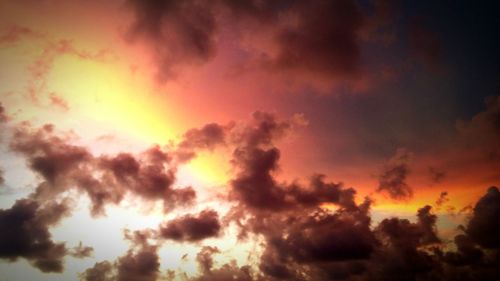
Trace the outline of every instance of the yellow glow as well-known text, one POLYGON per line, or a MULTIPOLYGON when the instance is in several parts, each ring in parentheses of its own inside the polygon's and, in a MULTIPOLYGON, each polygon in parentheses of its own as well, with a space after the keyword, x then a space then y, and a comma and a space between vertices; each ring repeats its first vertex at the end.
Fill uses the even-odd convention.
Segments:
POLYGON ((140 87, 141 81, 134 81, 130 74, 117 67, 103 63, 83 61, 70 57, 64 57, 57 61, 47 83, 55 89, 57 93, 70 102, 71 112, 75 122, 84 120, 100 124, 104 127, 111 128, 127 135, 132 136, 144 141, 164 143, 178 135, 179 128, 175 126, 176 122, 168 113, 169 105, 159 96, 144 91, 144 86, 140 87))
POLYGON ((213 186, 226 184, 230 177, 230 166, 228 156, 226 153, 216 152, 202 152, 186 166, 187 173, 189 173, 194 181, 200 183, 204 185, 208 185, 213 186))

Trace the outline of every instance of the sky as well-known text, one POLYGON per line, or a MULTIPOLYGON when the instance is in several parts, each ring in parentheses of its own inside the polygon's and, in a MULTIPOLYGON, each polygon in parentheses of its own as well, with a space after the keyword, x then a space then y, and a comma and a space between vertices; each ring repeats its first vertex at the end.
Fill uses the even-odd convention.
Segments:
POLYGON ((0 281, 31 280, 135 281, 174 280, 192 281, 213 280, 500 280, 500 107, 500 5, 494 1, 300 0, 183 0, 40 0, 5 0, 0 2, 0 281))

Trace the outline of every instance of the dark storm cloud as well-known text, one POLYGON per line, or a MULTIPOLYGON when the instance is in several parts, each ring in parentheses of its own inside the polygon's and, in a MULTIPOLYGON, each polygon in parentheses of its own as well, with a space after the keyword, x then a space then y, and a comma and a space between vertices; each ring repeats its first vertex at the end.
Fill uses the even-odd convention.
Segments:
POLYGON ((388 164, 384 167, 383 171, 379 176, 379 185, 377 189, 378 192, 387 192, 390 197, 397 200, 408 199, 413 196, 413 191, 408 185, 406 181, 408 175, 410 171, 408 164, 409 159, 411 154, 404 150, 398 150, 395 156, 391 158, 388 164))
POLYGON ((309 185, 305 187, 302 187, 298 185, 292 185, 289 189, 289 194, 297 204, 308 207, 319 206, 323 203, 333 203, 348 209, 356 209, 356 204, 354 200, 356 190, 352 188, 345 188, 341 183, 325 182, 326 176, 318 174, 311 176, 309 185))
POLYGON ((406 219, 393 218, 385 219, 379 224, 377 228, 385 237, 389 238, 389 243, 394 246, 400 247, 407 247, 414 248, 418 246, 439 242, 436 231, 436 227, 435 225, 437 217, 430 213, 430 206, 426 206, 420 209, 419 209, 417 214, 418 220, 415 224, 406 219))
POLYGON ((323 261, 341 261, 357 259, 364 259, 368 258, 374 249, 375 239, 367 223, 364 223, 354 219, 333 215, 325 215, 327 216, 308 217, 305 221, 295 225, 298 228, 292 230, 280 246, 278 242, 278 248, 282 247, 287 250, 280 255, 290 254, 293 258, 299 262, 304 263, 323 261))
POLYGON ((274 178, 273 173, 278 167, 278 162, 280 153, 277 148, 264 149, 256 148, 241 147, 234 150, 232 162, 241 170, 231 182, 232 189, 232 196, 249 207, 258 210, 281 210, 299 207, 316 207, 323 203, 332 203, 348 207, 355 206, 353 199, 354 199, 355 189, 345 189, 341 184, 329 183, 324 181, 325 176, 319 175, 312 176, 309 186, 303 186, 297 183, 289 185, 278 183, 274 178))
POLYGON ((0 258, 14 261, 20 258, 25 258, 34 266, 44 272, 62 272, 63 268, 63 259, 68 251, 63 243, 55 243, 51 238, 49 231, 49 227, 54 225, 61 220, 64 216, 68 215, 69 209, 65 202, 61 203, 49 203, 43 206, 31 199, 22 199, 17 201, 10 209, 0 209, 0 227, 2 230, 0 233, 0 258))
POLYGON ((475 264, 479 263, 484 254, 482 250, 473 242, 471 238, 466 235, 461 234, 454 237, 454 242, 457 248, 457 252, 447 252, 444 256, 444 261, 455 266, 462 266, 471 264, 475 264))
MULTIPOLYGON (((273 212, 263 216, 253 215, 239 227, 246 227, 248 231, 262 235, 266 241, 259 265, 260 272, 256 276, 265 280, 272 278, 278 280, 447 280, 496 280, 500 275, 497 268, 500 263, 497 248, 486 252, 467 233, 458 235, 455 239, 456 250, 446 247, 438 236, 436 226, 437 216, 431 212, 431 206, 424 206, 417 211, 415 222, 398 218, 386 218, 376 226, 372 227, 369 212, 369 201, 363 204, 351 209, 342 209, 332 212, 317 209, 312 211, 302 210, 284 212, 273 212)), ((477 205, 482 207, 488 199, 481 199, 477 205)), ((490 189, 484 198, 489 198, 494 190, 490 189)), ((498 240, 498 236, 493 233, 490 237, 498 240)), ((482 232, 487 233, 490 229, 482 228, 482 232)), ((478 219, 473 217, 470 222, 478 219)), ((483 217, 479 212, 477 217, 483 217)))
POLYGON ((355 190, 350 188, 344 188, 341 184, 327 183, 323 175, 312 175, 309 185, 305 186, 298 183, 280 183, 275 179, 274 174, 279 167, 280 150, 273 146, 275 142, 289 134, 292 129, 305 124, 303 117, 297 115, 289 120, 279 120, 272 114, 258 111, 253 114, 253 119, 243 126, 234 125, 229 133, 230 143, 235 146, 231 162, 236 170, 236 175, 230 182, 232 189, 230 193, 231 198, 239 201, 253 210, 273 211, 290 209, 300 207, 315 207, 323 203, 334 203, 348 208, 355 206, 354 201, 355 190))
POLYGON ((284 190, 278 186, 270 172, 276 170, 279 157, 279 150, 275 148, 267 150, 256 148, 251 149, 239 149, 234 152, 234 156, 233 162, 239 164, 241 171, 231 182, 233 189, 234 197, 249 206, 258 209, 266 209, 275 210, 282 209, 286 206, 284 190))
POLYGON ((368 260, 378 244, 375 236, 370 227, 371 220, 368 215, 369 201, 350 209, 341 209, 335 212, 326 211, 321 209, 304 210, 300 208, 286 213, 272 213, 261 216, 258 214, 246 221, 245 226, 252 232, 260 234, 266 239, 266 247, 261 258, 259 267, 262 273, 269 278, 292 280, 302 280, 304 276, 308 280, 324 280, 318 276, 327 274, 328 269, 336 266, 340 268, 342 263, 355 263, 368 260))
POLYGON ((486 195, 481 198, 474 207, 473 216, 467 225, 466 232, 476 243, 485 248, 494 249, 500 248, 500 225, 499 221, 500 215, 500 192, 497 187, 490 187, 486 195))
POLYGON ((202 64, 211 58, 215 53, 215 43, 216 21, 213 11, 213 2, 192 0, 186 1, 156 0, 130 0, 126 3, 134 12, 134 20, 129 29, 128 36, 133 40, 144 38, 151 43, 154 49, 159 70, 158 74, 161 79, 169 79, 176 75, 176 68, 181 64, 202 64))
POLYGON ((421 244, 428 244, 441 242, 437 236, 437 231, 436 227, 437 217, 436 215, 431 213, 432 206, 426 205, 418 210, 417 215, 418 221, 418 225, 420 226, 422 233, 422 239, 421 244))
MULTIPOLYGON (((101 262, 81 274, 82 280, 156 280, 160 278, 157 248, 168 239, 180 242, 196 242, 221 235, 222 227, 233 221, 243 234, 238 238, 245 239, 252 233, 262 238, 263 252, 255 273, 250 266, 238 266, 234 261, 215 268, 212 256, 217 254, 217 248, 204 248, 197 256, 201 274, 192 280, 423 280, 456 280, 459 275, 465 280, 495 280, 500 275, 496 269, 499 264, 498 237, 494 222, 498 216, 499 190, 493 187, 477 202, 473 215, 464 232, 455 238, 456 250, 449 250, 438 236, 436 226, 437 217, 432 212, 430 206, 424 206, 417 211, 415 223, 405 219, 393 218, 385 219, 377 225, 372 225, 369 197, 359 205, 355 199, 356 191, 341 184, 327 181, 324 175, 313 175, 308 183, 295 182, 289 183, 280 182, 274 177, 279 165, 280 151, 275 146, 279 139, 285 138, 300 120, 280 120, 270 113, 256 112, 250 121, 223 126, 212 124, 186 133, 184 142, 194 153, 221 145, 233 148, 232 161, 236 172, 229 183, 230 193, 229 199, 236 203, 232 212, 220 220, 218 213, 212 210, 176 217, 164 223, 156 230, 135 231, 124 236, 135 246, 113 263, 101 262), (148 243, 156 240, 155 247, 148 243)), ((160 200, 176 205, 193 201, 195 194, 192 188, 173 188, 176 166, 171 166, 174 156, 155 146, 139 154, 121 153, 114 155, 93 156, 83 147, 71 145, 69 135, 58 136, 51 125, 37 130, 22 125, 16 129, 11 147, 26 157, 28 164, 43 180, 33 198, 42 202, 67 190, 72 186, 90 196, 94 210, 110 203, 120 203, 125 193, 147 200, 160 200), (64 167, 50 163, 58 161, 65 163, 64 167)), ((16 239, 25 235, 27 241, 42 241, 30 231, 32 226, 45 232, 46 253, 29 256, 26 252, 2 254, 5 259, 25 258, 41 269, 48 271, 62 270, 62 257, 80 252, 87 257, 89 250, 82 246, 73 250, 52 242, 47 228, 57 222, 66 209, 35 205, 23 224, 10 222, 24 205, 40 204, 30 199, 18 201, 11 209, 0 211, 0 225, 14 225, 16 239)), ((409 153, 400 150, 387 164, 385 172, 408 164, 409 153)), ((405 182, 407 171, 396 175, 398 182, 405 182)), ((0 241, 16 241, 9 236, 0 241)), ((5 252, 11 244, 0 247, 5 252)))
POLYGON ((201 1, 191 0, 187 1, 153 0, 142 1, 128 0, 127 5, 134 15, 126 36, 133 41, 144 40, 150 44, 154 50, 160 79, 174 78, 181 66, 205 63, 215 55, 221 30, 227 31, 227 28, 221 28, 220 24, 225 23, 224 27, 230 27, 237 33, 247 36, 248 25, 258 33, 250 35, 259 37, 259 31, 271 33, 271 41, 276 47, 275 53, 268 53, 263 46, 254 46, 259 54, 262 65, 271 69, 289 70, 325 77, 352 77, 358 73, 361 62, 359 34, 365 26, 369 13, 360 7, 357 1, 346 0, 326 1, 299 1, 291 0, 269 1, 201 1))
POLYGON ((218 213, 212 210, 205 210, 196 215, 187 215, 176 218, 167 222, 160 227, 159 233, 162 238, 178 241, 183 241, 194 242, 209 238, 218 236, 221 229, 221 222, 220 224, 218 213))
POLYGON ((360 50, 358 44, 358 33, 363 23, 363 13, 355 1, 341 1, 296 1, 293 13, 298 17, 295 26, 284 28, 278 32, 276 39, 279 43, 280 49, 275 61, 276 66, 282 69, 296 69, 308 71, 312 73, 329 77, 352 75, 357 72, 360 62, 360 50))

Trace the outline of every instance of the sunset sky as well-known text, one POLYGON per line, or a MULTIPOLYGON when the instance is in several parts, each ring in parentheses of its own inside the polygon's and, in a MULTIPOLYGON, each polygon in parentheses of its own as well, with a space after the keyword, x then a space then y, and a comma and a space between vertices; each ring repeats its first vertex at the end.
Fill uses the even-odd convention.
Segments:
POLYGON ((5 0, 0 2, 0 280, 82 280, 89 281, 218 280, 500 280, 500 184, 500 6, 496 1, 262 0, 66 0, 5 0))

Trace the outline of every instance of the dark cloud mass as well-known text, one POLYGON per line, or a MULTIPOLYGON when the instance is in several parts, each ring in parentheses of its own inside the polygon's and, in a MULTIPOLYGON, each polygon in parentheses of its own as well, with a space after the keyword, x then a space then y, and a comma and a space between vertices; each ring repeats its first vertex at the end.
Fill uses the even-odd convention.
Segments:
POLYGON ((211 237, 214 237, 218 235, 221 228, 221 225, 219 221, 218 213, 212 210, 205 210, 197 215, 186 215, 167 222, 167 223, 160 227, 160 236, 165 239, 170 239, 178 241, 188 241, 192 242, 197 241, 211 237))
POLYGON ((15 130, 11 144, 11 149, 25 156, 32 170, 41 176, 43 180, 38 186, 35 192, 35 197, 44 199, 59 194, 73 187, 89 196, 92 202, 91 211, 94 215, 104 214, 105 204, 119 204, 128 192, 146 200, 162 200, 166 210, 182 205, 190 204, 194 199, 196 194, 192 187, 174 188, 176 167, 169 165, 171 159, 160 147, 154 146, 137 155, 126 153, 120 153, 116 155, 109 155, 93 156, 85 147, 72 145, 70 136, 58 136, 53 125, 46 125, 39 129, 33 129, 29 124, 24 124, 15 130))
POLYGON ((297 17, 297 24, 279 31, 277 37, 280 47, 275 63, 278 67, 286 69, 288 68, 309 71, 315 74, 332 77, 353 75, 357 72, 361 60, 358 44, 358 33, 362 27, 364 15, 355 1, 298 1, 292 5, 293 9, 291 13, 297 17))
POLYGON ((297 1, 293 0, 265 1, 246 0, 242 1, 171 1, 153 0, 141 1, 131 0, 126 1, 134 16, 128 31, 128 37, 134 40, 143 39, 151 44, 154 50, 160 78, 165 79, 175 77, 179 68, 184 65, 205 63, 215 55, 220 42, 219 37, 222 23, 231 23, 223 27, 237 28, 235 32, 247 36, 244 30, 250 28, 262 32, 271 32, 276 51, 270 52, 263 46, 255 45, 256 57, 260 57, 262 65, 273 70, 289 70, 325 77, 353 77, 359 70, 361 59, 358 37, 368 15, 356 1, 345 0, 327 1, 297 1))
MULTIPOLYGON (((375 226, 371 217, 372 200, 367 198, 359 204, 355 199, 356 190, 327 180, 326 176, 319 174, 312 175, 306 184, 301 181, 281 182, 276 177, 281 152, 275 145, 303 123, 303 119, 296 117, 284 121, 266 112, 256 112, 248 122, 233 122, 228 125, 211 124, 186 132, 182 141, 169 152, 156 145, 138 154, 123 152, 114 155, 93 155, 84 147, 71 144, 73 135, 59 133, 50 124, 36 130, 26 123, 16 127, 10 145, 11 149, 25 157, 28 165, 39 177, 40 183, 28 199, 19 200, 9 209, 0 210, 0 226, 7 231, 0 232, 0 258, 12 261, 22 257, 44 272, 59 272, 63 270, 63 258, 68 255, 79 258, 91 257, 93 248, 80 244, 69 250, 64 244, 52 241, 49 229, 62 219, 70 210, 68 202, 56 203, 71 188, 88 195, 92 203, 91 211, 94 215, 103 212, 107 203, 119 204, 126 194, 140 198, 146 202, 160 200, 170 209, 194 201, 196 193, 192 187, 174 188, 177 166, 194 158, 199 151, 214 149, 222 145, 233 150, 231 162, 235 168, 233 178, 228 182, 229 196, 223 198, 234 204, 229 213, 222 215, 210 208, 198 213, 176 216, 153 229, 125 231, 125 239, 133 245, 127 252, 115 261, 101 261, 79 274, 80 280, 95 281, 118 280, 129 281, 162 279, 158 249, 168 240, 198 245, 206 239, 222 237, 226 232, 224 228, 233 223, 240 232, 238 238, 242 241, 256 235, 261 238, 262 251, 255 266, 238 264, 233 260, 221 265, 216 265, 213 256, 221 254, 219 248, 204 244, 196 257, 199 267, 199 275, 185 280, 455 280, 497 280, 500 275, 499 231, 496 227, 500 209, 500 193, 496 187, 491 187, 477 203, 470 219, 450 245, 438 235, 437 218, 428 204, 418 210, 414 221, 395 217, 385 218, 375 226), (181 155, 190 155, 179 161, 181 155), (192 154, 181 154, 187 150, 192 154)), ((386 191, 396 199, 405 198, 412 194, 406 183, 410 153, 400 149, 387 163, 381 176, 379 191, 386 191)), ((172 271, 169 276, 174 279, 181 276, 172 271)), ((440 197, 442 202, 448 193, 442 193, 440 197)))
POLYGON ((474 208, 473 217, 468 223, 466 231, 468 235, 482 247, 493 249, 498 249, 500 246, 500 192, 497 187, 490 187, 486 195, 479 200, 474 208))
POLYGON ((49 227, 54 225, 61 220, 64 216, 68 215, 69 207, 64 203, 48 203, 42 207, 37 201, 29 199, 18 200, 10 209, 0 209, 0 227, 2 230, 0 233, 0 258, 14 261, 20 258, 25 258, 34 266, 44 272, 61 272, 63 269, 63 259, 68 251, 64 243, 57 243, 52 241, 49 227))
POLYGON ((144 38, 151 43, 156 55, 156 60, 159 67, 158 75, 160 79, 169 79, 176 75, 176 68, 181 64, 200 64, 205 62, 215 54, 215 42, 216 20, 213 14, 213 1, 201 1, 191 0, 187 1, 155 0, 128 0, 128 4, 134 12, 134 20, 128 32, 128 36, 132 39, 144 38))
POLYGON ((130 251, 124 256, 118 259, 117 266, 117 275, 116 280, 121 281, 152 281, 157 280, 159 272, 160 261, 155 249, 146 247, 140 250, 135 254, 130 251))

